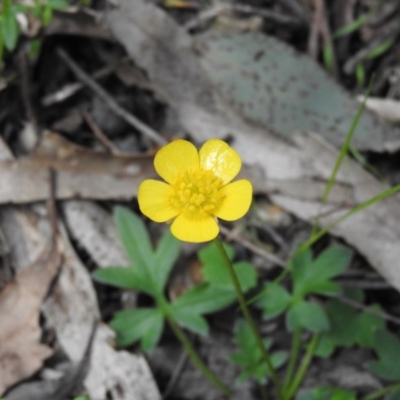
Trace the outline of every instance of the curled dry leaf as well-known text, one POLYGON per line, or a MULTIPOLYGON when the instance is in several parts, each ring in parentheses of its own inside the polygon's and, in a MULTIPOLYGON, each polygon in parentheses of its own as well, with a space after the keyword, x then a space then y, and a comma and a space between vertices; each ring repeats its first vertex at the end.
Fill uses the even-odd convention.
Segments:
POLYGON ((57 273, 61 260, 59 249, 56 242, 35 261, 17 274, 12 282, 7 284, 0 294, 0 395, 8 388, 19 381, 27 378, 34 373, 42 366, 43 360, 53 354, 52 348, 40 343, 41 331, 39 324, 39 316, 42 303, 48 291, 49 286, 57 273))

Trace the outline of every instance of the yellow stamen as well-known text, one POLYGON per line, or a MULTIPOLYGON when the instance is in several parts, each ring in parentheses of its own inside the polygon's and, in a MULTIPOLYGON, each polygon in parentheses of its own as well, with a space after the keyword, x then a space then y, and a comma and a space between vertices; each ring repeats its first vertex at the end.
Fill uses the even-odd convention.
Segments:
POLYGON ((195 171, 189 171, 179 174, 172 186, 174 193, 170 200, 171 206, 179 211, 179 213, 184 213, 188 217, 195 219, 201 218, 209 215, 213 215, 220 207, 225 197, 219 190, 223 185, 221 179, 215 176, 212 171, 199 169, 195 171))

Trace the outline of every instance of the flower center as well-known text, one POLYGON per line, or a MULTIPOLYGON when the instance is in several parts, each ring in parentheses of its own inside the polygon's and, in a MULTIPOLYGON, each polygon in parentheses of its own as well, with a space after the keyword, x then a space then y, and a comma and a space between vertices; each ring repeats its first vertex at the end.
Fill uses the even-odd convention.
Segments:
POLYGON ((222 186, 222 182, 220 178, 216 177, 212 171, 207 170, 197 169, 197 170, 180 173, 172 186, 174 193, 170 198, 171 206, 192 219, 201 218, 209 215, 213 215, 220 207, 225 197, 219 190, 222 186))

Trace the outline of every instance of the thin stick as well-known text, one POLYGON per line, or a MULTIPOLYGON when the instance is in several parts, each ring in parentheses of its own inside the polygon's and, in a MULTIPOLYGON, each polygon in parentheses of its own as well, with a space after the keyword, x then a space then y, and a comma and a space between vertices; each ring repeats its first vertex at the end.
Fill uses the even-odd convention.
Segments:
POLYGON ((241 244, 246 248, 250 250, 254 253, 260 256, 266 260, 271 262, 282 267, 286 267, 286 263, 283 260, 276 256, 268 252, 257 246, 248 240, 239 235, 233 234, 232 235, 232 231, 220 225, 220 231, 230 239, 235 241, 241 244))
POLYGON ((183 331, 175 321, 171 317, 165 316, 171 328, 184 347, 188 353, 192 361, 199 370, 217 387, 227 396, 230 397, 231 393, 230 389, 221 382, 207 367, 202 361, 199 357, 196 352, 193 348, 189 340, 183 331))
POLYGON ((121 155, 121 152, 116 145, 114 145, 102 131, 95 121, 94 120, 90 113, 85 110, 81 113, 86 122, 89 126, 94 134, 99 140, 107 150, 108 150, 114 155, 121 155))
POLYGON ((74 73, 79 80, 93 91, 101 99, 102 99, 109 109, 143 134, 159 145, 164 145, 168 142, 161 137, 158 133, 138 119, 118 104, 106 90, 104 89, 72 60, 70 56, 62 49, 58 47, 57 52, 60 57, 74 73))

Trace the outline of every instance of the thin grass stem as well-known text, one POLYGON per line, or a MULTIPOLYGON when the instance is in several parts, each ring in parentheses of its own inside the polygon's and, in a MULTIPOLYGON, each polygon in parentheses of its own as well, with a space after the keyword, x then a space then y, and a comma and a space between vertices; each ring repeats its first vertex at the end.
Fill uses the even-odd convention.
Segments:
POLYGON ((393 384, 377 391, 366 396, 361 400, 374 400, 379 398, 383 396, 392 391, 400 388, 400 382, 393 384))
POLYGON ((239 281, 230 261, 228 256, 219 238, 217 236, 214 240, 224 260, 227 270, 230 275, 235 288, 240 307, 245 319, 249 326, 262 353, 264 360, 266 363, 273 382, 275 386, 280 400, 283 400, 281 383, 266 349, 262 339, 251 315, 246 304, 246 301, 242 292, 239 281))
POLYGON ((299 328, 295 330, 293 334, 291 350, 289 362, 284 383, 284 389, 288 389, 289 388, 292 381, 296 365, 298 359, 301 342, 301 337, 302 329, 299 328))
POLYGON ((299 387, 303 381, 308 369, 314 354, 315 349, 318 342, 319 334, 314 334, 309 343, 307 349, 300 366, 298 371, 287 393, 288 393, 284 400, 291 400, 296 393, 299 387))

